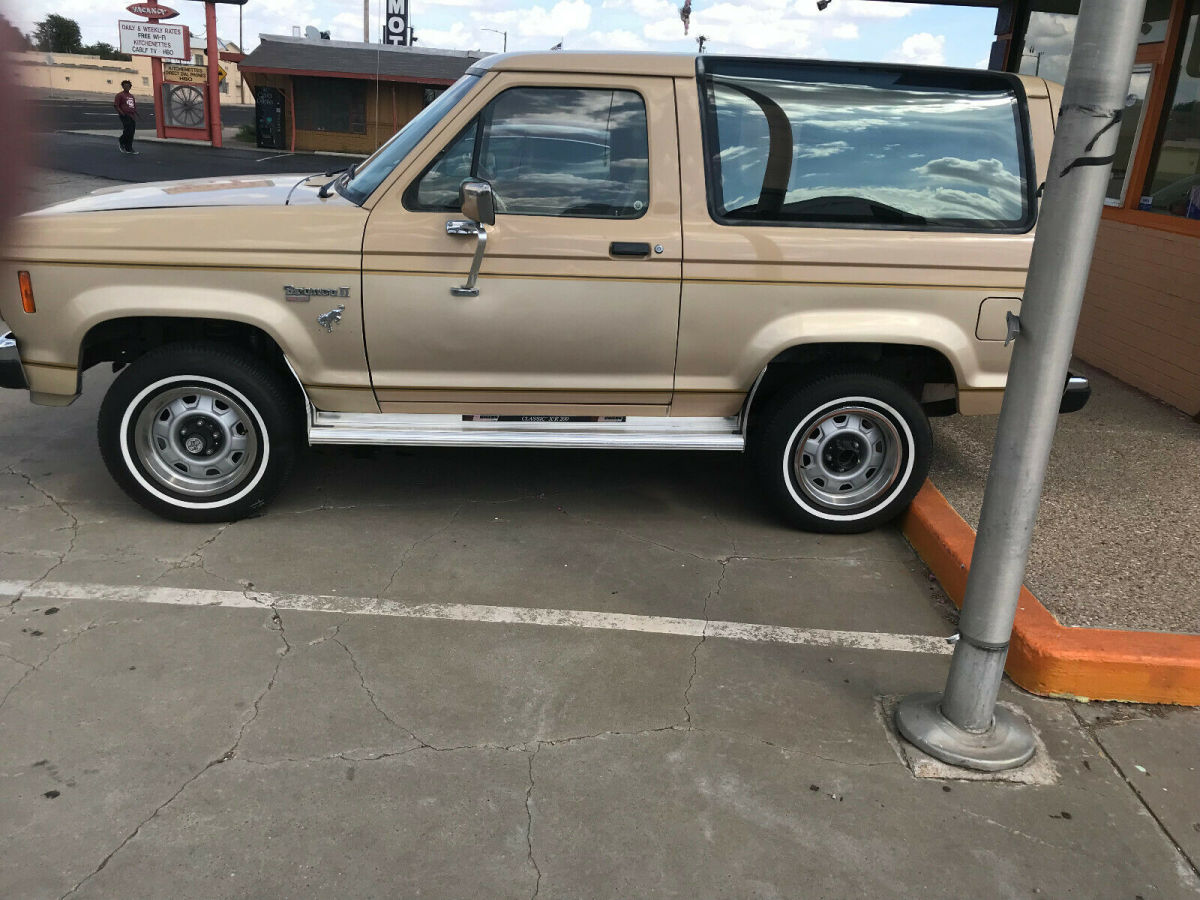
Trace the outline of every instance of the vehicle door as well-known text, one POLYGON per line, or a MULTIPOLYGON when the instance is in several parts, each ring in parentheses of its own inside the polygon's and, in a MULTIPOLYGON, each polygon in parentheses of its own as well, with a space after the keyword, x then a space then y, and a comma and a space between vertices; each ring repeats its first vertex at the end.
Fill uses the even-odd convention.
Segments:
POLYGON ((671 400, 677 335, 681 265, 680 188, 673 85, 669 78, 506 72, 486 84, 439 135, 452 135, 426 146, 371 211, 364 239, 363 285, 366 340, 375 392, 383 412, 542 415, 664 415, 671 400), (466 180, 487 180, 495 194, 496 222, 486 228, 486 243, 475 297, 451 293, 466 280, 478 242, 475 234, 448 233, 447 222, 462 219, 458 187, 466 180))

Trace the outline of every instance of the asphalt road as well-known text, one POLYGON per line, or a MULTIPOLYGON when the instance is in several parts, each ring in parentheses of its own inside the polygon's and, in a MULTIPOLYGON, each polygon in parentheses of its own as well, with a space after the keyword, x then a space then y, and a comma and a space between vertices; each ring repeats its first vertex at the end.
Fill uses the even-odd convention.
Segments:
MULTIPOLYGON (((33 102, 33 126, 36 131, 47 132, 66 130, 86 130, 116 126, 117 118, 110 101, 103 100, 37 98, 33 102)), ((227 107, 222 105, 222 123, 227 126, 238 126, 253 122, 254 111, 252 106, 227 107)), ((155 121, 152 98, 147 94, 140 94, 135 91, 134 97, 138 102, 141 128, 153 129, 155 121)))
POLYGON ((39 157, 46 168, 61 171, 129 182, 139 182, 219 176, 284 172, 311 173, 342 169, 356 160, 342 156, 281 152, 254 148, 230 147, 215 150, 207 145, 192 145, 134 140, 139 156, 122 155, 118 150, 116 128, 111 137, 61 132, 41 135, 39 157))

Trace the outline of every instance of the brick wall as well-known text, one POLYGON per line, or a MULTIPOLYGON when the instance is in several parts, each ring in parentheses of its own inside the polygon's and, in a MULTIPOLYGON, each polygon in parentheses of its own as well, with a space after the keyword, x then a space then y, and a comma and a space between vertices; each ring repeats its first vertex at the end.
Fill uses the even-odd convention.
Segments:
POLYGON ((1082 359, 1194 416, 1200 412, 1200 239, 1105 219, 1101 224, 1074 351, 1082 359))

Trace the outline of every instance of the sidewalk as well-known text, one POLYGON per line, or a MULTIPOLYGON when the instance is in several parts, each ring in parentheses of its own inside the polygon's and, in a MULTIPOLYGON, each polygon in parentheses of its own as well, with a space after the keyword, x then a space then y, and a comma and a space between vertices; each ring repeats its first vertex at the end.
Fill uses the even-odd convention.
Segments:
MULTIPOLYGON (((165 143, 212 149, 240 149, 257 150, 264 154, 274 154, 280 156, 293 155, 293 151, 283 150, 274 150, 258 148, 255 142, 238 140, 239 127, 226 127, 222 128, 223 148, 212 148, 208 142, 177 138, 160 138, 154 134, 138 130, 134 141, 141 142, 165 143)), ((70 129, 61 133, 111 137, 116 138, 120 133, 120 129, 70 129)), ((341 157, 353 159, 363 159, 363 154, 344 153, 335 151, 320 151, 319 155, 325 157, 341 157)), ((313 155, 313 151, 294 151, 298 155, 313 155)))
MULTIPOLYGON (((1200 424, 1094 368, 1078 365, 1094 385, 1092 399, 1082 411, 1060 417, 1025 582, 1035 596, 1065 625, 1200 634, 1200 436, 1200 424)), ((935 456, 930 478, 972 527, 977 527, 997 421, 997 417, 953 417, 934 420, 935 456)))

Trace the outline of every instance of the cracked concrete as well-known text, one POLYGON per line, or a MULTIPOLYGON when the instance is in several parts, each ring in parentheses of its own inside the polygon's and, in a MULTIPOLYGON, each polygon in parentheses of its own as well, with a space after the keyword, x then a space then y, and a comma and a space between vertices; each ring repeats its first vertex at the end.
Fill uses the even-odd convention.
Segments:
POLYGON ((705 629, 687 636, 273 609, 275 593, 387 596, 389 600, 588 610, 862 631, 945 635, 951 611, 896 531, 845 537, 810 536, 784 528, 759 505, 738 457, 721 455, 321 450, 304 456, 295 480, 265 516, 228 526, 190 526, 156 520, 118 494, 92 449, 95 409, 108 374, 88 373, 84 397, 67 410, 41 410, 0 395, 0 564, 5 582, 56 581, 238 590, 255 608, 176 607, 0 597, 0 828, 0 897, 478 896, 482 897, 955 896, 968 883, 985 896, 1045 895, 1183 897, 1195 894, 1195 753, 1200 721, 1187 710, 1163 720, 1142 709, 1079 707, 1003 691, 1031 714, 1062 776, 1054 786, 1023 786, 912 779, 875 716, 876 698, 940 687, 947 661, 937 656, 729 641, 705 629))
POLYGON ((533 835, 534 823, 534 815, 533 794, 535 789, 534 764, 538 753, 543 745, 539 741, 528 755, 528 767, 529 783, 525 798, 525 802, 527 817, 527 826, 526 835, 528 851, 528 861, 534 871, 536 878, 531 897, 535 898, 539 895, 541 886, 542 872, 535 855, 533 835))

